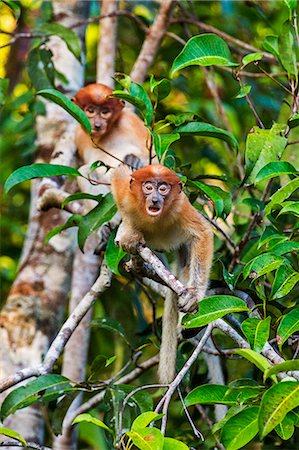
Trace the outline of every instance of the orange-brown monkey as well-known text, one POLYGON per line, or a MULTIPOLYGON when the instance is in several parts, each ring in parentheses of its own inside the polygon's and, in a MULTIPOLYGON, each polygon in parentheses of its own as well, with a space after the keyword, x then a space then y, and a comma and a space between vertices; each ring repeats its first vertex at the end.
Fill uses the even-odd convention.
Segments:
MULTIPOLYGON (((136 245, 141 242, 147 245, 154 250, 164 251, 179 250, 180 267, 178 272, 180 280, 196 294, 197 301, 202 300, 206 293, 213 254, 213 233, 208 222, 191 204, 182 190, 182 184, 179 177, 172 171, 162 165, 156 164, 141 168, 132 174, 126 166, 122 165, 115 169, 112 175, 112 192, 122 217, 122 222, 117 233, 115 243, 128 253, 136 253, 136 245)), ((175 367, 177 343, 177 334, 178 310, 185 312, 195 310, 194 297, 188 301, 183 301, 177 297, 170 289, 166 298, 163 319, 162 341, 160 354, 159 375, 160 383, 170 383, 175 375, 175 367)))
MULTIPOLYGON (((116 98, 111 97, 113 90, 104 84, 94 83, 80 89, 72 99, 87 115, 91 123, 92 128, 91 135, 88 135, 82 127, 78 126, 76 133, 76 143, 79 154, 85 165, 82 172, 84 175, 88 175, 90 165, 96 161, 100 161, 106 165, 112 167, 116 167, 130 154, 131 159, 126 158, 127 163, 140 167, 140 160, 142 165, 149 164, 149 152, 146 146, 147 142, 148 133, 141 119, 132 111, 124 107, 124 101, 116 98)), ((111 174, 106 167, 100 167, 94 172, 92 172, 91 178, 104 182, 109 183, 111 174)), ((97 186, 96 189, 83 179, 79 180, 81 190, 93 193, 106 192, 110 189, 97 186)))

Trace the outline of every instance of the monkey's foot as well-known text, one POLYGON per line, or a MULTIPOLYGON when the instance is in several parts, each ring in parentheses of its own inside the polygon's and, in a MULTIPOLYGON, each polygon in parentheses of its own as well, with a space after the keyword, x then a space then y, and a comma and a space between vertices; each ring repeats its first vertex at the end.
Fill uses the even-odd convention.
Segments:
POLYGON ((197 308, 197 303, 200 299, 197 294, 197 289, 193 288, 187 288, 182 294, 182 295, 178 297, 178 310, 185 313, 192 313, 197 312, 198 306, 197 308))

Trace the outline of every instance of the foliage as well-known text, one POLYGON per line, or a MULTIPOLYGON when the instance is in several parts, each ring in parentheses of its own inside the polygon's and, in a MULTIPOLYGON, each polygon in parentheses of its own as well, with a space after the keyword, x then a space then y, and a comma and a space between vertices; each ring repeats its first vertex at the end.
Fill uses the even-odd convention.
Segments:
MULTIPOLYGON (((181 404, 173 401, 167 430, 170 437, 164 437, 157 423, 166 416, 154 412, 153 400, 161 395, 158 389, 153 397, 145 390, 115 382, 125 361, 135 362, 141 350, 150 355, 155 354, 159 340, 156 321, 156 305, 150 305, 145 293, 127 282, 120 264, 125 255, 115 247, 111 237, 104 257, 118 280, 108 297, 118 298, 118 305, 97 306, 93 326, 94 336, 86 383, 75 384, 59 375, 44 375, 11 392, 1 406, 1 419, 34 402, 46 402, 54 432, 59 433, 69 400, 82 391, 106 390, 99 408, 74 419, 83 431, 98 428, 108 450, 122 439, 125 448, 160 449, 213 448, 221 442, 227 450, 236 450, 260 441, 263 449, 277 448, 294 449, 299 425, 299 384, 293 376, 299 369, 297 356, 299 323, 298 206, 299 170, 298 143, 298 37, 296 33, 296 1, 288 1, 249 5, 245 2, 192 2, 193 14, 229 35, 226 40, 214 33, 199 34, 190 26, 192 36, 181 49, 168 37, 162 47, 149 79, 142 85, 134 82, 125 74, 116 75, 118 86, 113 95, 132 103, 138 111, 149 131, 159 161, 179 173, 185 184, 185 191, 196 208, 215 225, 215 253, 211 287, 223 290, 213 293, 199 304, 198 312, 184 317, 182 323, 185 329, 203 327, 214 321, 223 319, 239 333, 243 348, 219 331, 214 334, 219 351, 232 349, 224 363, 227 375, 227 385, 208 384, 205 366, 200 359, 181 383, 182 391, 188 383, 192 389, 184 398, 185 405, 199 422, 195 405, 204 405, 211 417, 215 405, 222 404, 228 407, 227 415, 208 431, 205 419, 200 421, 200 429, 208 438, 202 443, 192 435, 188 421, 180 413, 181 404), (265 353, 270 341, 285 362, 270 363, 265 353), (261 51, 246 51, 228 38, 232 34, 261 51), (96 342, 101 342, 103 355, 98 353, 96 342), (252 301, 246 303, 240 292, 245 293, 252 301)), ((15 273, 22 226, 25 222, 25 197, 29 187, 19 183, 36 177, 62 175, 82 176, 77 169, 62 166, 31 164, 35 134, 33 125, 37 114, 45 113, 37 93, 60 105, 88 130, 86 116, 56 87, 63 74, 56 73, 51 54, 45 45, 52 34, 60 36, 78 59, 81 51, 75 32, 48 22, 44 11, 43 26, 36 23, 32 31, 38 34, 27 61, 27 73, 14 90, 7 95, 8 81, 0 82, 1 118, 1 147, 8 196, 4 196, 4 239, 0 268, 3 279, 11 282, 15 273)), ((88 236, 114 215, 115 207, 110 193, 104 197, 81 193, 72 195, 67 202, 89 197, 96 201, 98 206, 84 216, 73 214, 63 226, 50 231, 48 240, 65 228, 78 227, 78 245, 82 250, 88 236)), ((122 61, 116 61, 126 74, 141 41, 139 31, 125 36, 123 30, 120 34, 122 61)), ((182 343, 178 351, 179 370, 190 355, 190 344, 182 343)), ((144 23, 154 18, 152 3, 143 6, 144 15, 140 14, 144 23)), ((94 78, 92 61, 96 55, 88 48, 87 77, 94 78)), ((170 30, 187 40, 179 19, 170 30)), ((18 20, 21 13, 16 2, 6 2, 18 20)), ((26 443, 12 430, 0 429, 0 433, 26 443)), ((146 372, 140 380, 141 385, 149 384, 153 377, 146 372)), ((131 6, 133 13, 142 4, 131 6)), ((91 444, 98 449, 96 436, 91 444)))

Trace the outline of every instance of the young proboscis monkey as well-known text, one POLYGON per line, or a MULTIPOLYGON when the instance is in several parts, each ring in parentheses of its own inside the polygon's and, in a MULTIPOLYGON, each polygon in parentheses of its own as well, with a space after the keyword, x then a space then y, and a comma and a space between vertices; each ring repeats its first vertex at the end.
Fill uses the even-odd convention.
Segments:
POLYGON ((160 353, 159 378, 161 383, 169 383, 174 379, 176 358, 178 311, 191 312, 196 308, 196 302, 202 300, 207 289, 213 254, 213 234, 209 223, 191 204, 182 190, 182 183, 176 173, 161 165, 155 164, 141 168, 133 173, 123 164, 113 171, 111 188, 118 208, 122 217, 122 222, 116 236, 115 243, 128 253, 134 254, 138 243, 144 243, 153 250, 162 251, 178 250, 180 268, 178 269, 179 279, 195 294, 196 300, 190 295, 191 300, 187 301, 180 299, 170 290, 166 298, 163 319, 162 340, 160 353))
MULTIPOLYGON (((147 142, 149 134, 142 121, 134 112, 126 108, 123 100, 111 97, 113 90, 104 84, 94 83, 80 89, 72 99, 85 113, 89 119, 91 124, 92 130, 90 135, 80 126, 78 126, 75 139, 79 154, 85 165, 79 169, 86 176, 90 175, 90 179, 110 184, 111 171, 106 166, 113 168, 117 167, 120 163, 125 161, 133 166, 140 167, 140 160, 143 165, 151 163, 149 160, 150 156, 147 147, 147 142), (96 169, 96 170, 89 174, 89 169, 90 165, 98 160, 105 165, 96 169)), ((109 187, 102 185, 91 184, 86 180, 82 178, 78 180, 81 191, 97 194, 109 192, 109 187)))

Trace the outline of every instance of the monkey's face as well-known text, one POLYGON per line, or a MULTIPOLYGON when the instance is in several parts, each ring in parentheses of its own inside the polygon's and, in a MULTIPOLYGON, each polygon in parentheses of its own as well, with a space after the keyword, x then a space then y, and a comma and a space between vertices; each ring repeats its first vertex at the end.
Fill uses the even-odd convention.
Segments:
POLYGON ((91 133, 91 137, 95 138, 103 136, 110 131, 113 124, 119 117, 120 113, 122 109, 122 105, 114 102, 115 99, 109 99, 102 102, 100 105, 90 104, 84 107, 84 111, 90 121, 92 129, 91 133))
POLYGON ((142 191, 145 198, 145 206, 146 212, 149 216, 153 217, 157 217, 161 215, 164 208, 165 202, 171 191, 171 185, 166 182, 162 181, 148 180, 142 183, 142 191))

